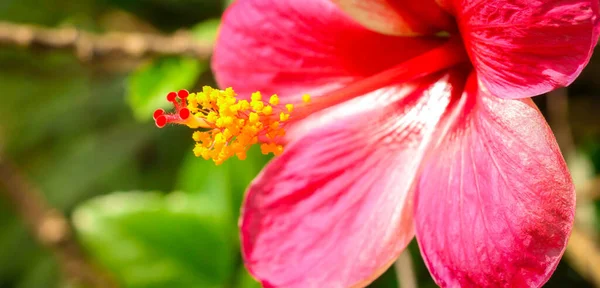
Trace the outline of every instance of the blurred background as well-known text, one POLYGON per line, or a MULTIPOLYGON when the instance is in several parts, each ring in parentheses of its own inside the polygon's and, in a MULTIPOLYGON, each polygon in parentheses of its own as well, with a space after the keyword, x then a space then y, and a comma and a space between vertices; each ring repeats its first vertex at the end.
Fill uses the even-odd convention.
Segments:
MULTIPOLYGON (((237 233, 237 218, 244 189, 269 159, 254 149, 246 161, 229 160, 221 166, 193 157, 191 130, 181 127, 158 130, 150 117, 155 108, 168 107, 164 97, 167 92, 184 88, 197 91, 202 85, 214 85, 208 62, 222 11, 228 6, 228 0, 0 0, 0 287, 213 287, 246 288, 259 286, 247 273, 242 264, 237 233)), ((551 97, 539 96, 535 101, 549 121, 568 161, 578 190, 577 222, 566 254, 547 287, 600 287, 600 251, 596 241, 599 232, 600 166, 600 55, 596 55, 581 77, 570 88, 553 91, 551 97)), ((370 287, 435 287, 420 257, 416 243, 412 243, 407 254, 370 287)))

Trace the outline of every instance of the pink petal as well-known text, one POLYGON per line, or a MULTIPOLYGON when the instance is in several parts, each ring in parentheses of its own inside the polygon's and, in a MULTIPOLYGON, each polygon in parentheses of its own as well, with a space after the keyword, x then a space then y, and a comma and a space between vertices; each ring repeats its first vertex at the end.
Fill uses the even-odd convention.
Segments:
POLYGON ((285 138, 283 143, 288 143, 298 139, 320 127, 334 124, 349 118, 368 113, 376 113, 390 104, 396 102, 410 94, 417 93, 421 90, 423 85, 427 85, 427 79, 421 79, 421 81, 413 81, 381 90, 377 90, 330 107, 319 111, 315 111, 306 118, 293 123, 287 127, 285 138))
POLYGON ((522 98, 543 94, 556 88, 566 86, 573 82, 587 64, 598 39, 597 31, 599 7, 599 0, 561 0, 551 1, 529 0, 489 0, 483 1, 445 0, 443 5, 451 7, 458 19, 461 33, 481 81, 492 95, 505 98, 522 98))
POLYGON ((432 34, 442 31, 455 31, 456 28, 450 15, 442 10, 433 0, 424 0, 420 1, 408 0, 372 0, 368 1, 360 0, 331 0, 336 3, 345 11, 355 19, 369 29, 385 34, 394 35, 405 35, 432 34))
POLYGON ((333 91, 317 101, 313 101, 307 106, 300 106, 302 110, 299 115, 297 110, 288 124, 285 142, 298 138, 311 129, 334 122, 354 114, 366 112, 383 108, 395 98, 398 99, 421 87, 428 76, 436 75, 440 71, 446 71, 452 66, 460 75, 466 66, 457 64, 468 58, 460 41, 449 41, 435 48, 383 72, 365 79, 350 84, 341 89, 333 91), (386 94, 376 91, 377 88, 389 86, 394 83, 403 83, 399 88, 386 94), (363 96, 354 96, 350 99, 344 98, 347 94, 360 95, 363 96), (377 101, 382 97, 386 98, 385 101, 377 101), (374 96, 371 89, 375 87, 375 92, 374 96), (340 98, 344 102, 339 102, 340 98))
POLYGON ((453 87, 447 83, 457 75, 446 75, 437 82, 432 81, 398 100, 390 92, 401 88, 389 87, 372 94, 373 102, 394 99, 381 109, 348 117, 309 132, 305 137, 291 143, 280 157, 275 158, 255 180, 249 189, 242 212, 241 225, 242 252, 247 266, 253 275, 267 287, 344 287, 365 285, 384 272, 413 237, 413 228, 411 192, 420 162, 437 123, 449 104, 453 87))
POLYGON ((568 171, 552 133, 540 112, 530 99, 508 100, 499 98, 477 91, 477 77, 471 75, 463 99, 463 106, 457 110, 459 117, 436 153, 424 169, 416 194, 416 228, 417 236, 424 259, 437 284, 443 287, 539 287, 548 280, 562 256, 573 224, 575 199, 574 188, 568 171))
POLYGON ((282 1, 276 0, 237 0, 225 13, 214 53, 212 65, 219 87, 232 87, 243 97, 258 90, 267 95, 278 94, 282 102, 296 102, 307 92, 313 99, 351 83, 385 70, 441 44, 443 40, 431 38, 406 38, 387 36, 367 30, 344 14, 336 5, 327 0, 282 1))

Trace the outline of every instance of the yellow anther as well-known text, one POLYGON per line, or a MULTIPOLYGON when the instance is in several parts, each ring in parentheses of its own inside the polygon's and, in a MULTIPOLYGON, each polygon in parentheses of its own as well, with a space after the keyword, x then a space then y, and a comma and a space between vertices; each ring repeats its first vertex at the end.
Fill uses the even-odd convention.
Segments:
POLYGON ((197 94, 196 99, 197 104, 202 107, 206 106, 209 101, 208 102, 208 97, 202 92, 201 92, 197 94))
POLYGON ((272 122, 270 125, 270 127, 272 130, 276 130, 279 129, 279 122, 275 121, 276 122, 272 122))
POLYGON ((248 125, 244 127, 242 133, 249 135, 252 135, 256 133, 257 132, 257 128, 255 128, 255 127, 251 125, 248 125))
POLYGON ((239 103, 234 105, 229 106, 229 109, 232 114, 237 114, 240 109, 240 107, 239 103))
POLYGON ((249 123, 254 124, 258 122, 259 118, 258 114, 254 112, 251 112, 249 116, 249 123))
POLYGON ((207 149, 206 149, 201 152, 201 157, 205 159, 205 160, 209 160, 211 158, 211 154, 209 150, 207 149))
POLYGON ((309 103, 311 100, 311 99, 310 95, 306 94, 305 93, 302 97, 303 102, 305 103, 309 103))
POLYGON ((192 113, 197 113, 199 109, 198 108, 198 103, 196 99, 195 95, 191 94, 188 97, 188 103, 187 107, 190 111, 192 113))
POLYGON ((213 103, 215 103, 218 98, 220 94, 219 92, 221 91, 218 90, 214 90, 210 93, 209 98, 209 100, 213 103))
POLYGON ((204 93, 206 95, 210 95, 214 89, 212 87, 208 86, 203 86, 203 89, 202 93, 204 93))
POLYGON ((242 111, 248 110, 250 106, 249 102, 245 100, 242 100, 238 102, 239 108, 242 111))
POLYGON ((196 157, 200 157, 202 155, 202 151, 204 151, 204 147, 200 146, 202 145, 196 144, 193 150, 193 152, 196 157))
POLYGON ((274 106, 279 104, 279 99, 277 95, 272 95, 270 98, 269 103, 274 106))
POLYGON ((227 129, 226 128, 223 132, 224 137, 227 139, 229 139, 234 136, 232 132, 230 131, 232 130, 227 129))
POLYGON ((222 133, 218 133, 215 137, 215 144, 225 143, 223 142, 225 142, 225 138, 223 134, 222 133))
POLYGON ((273 111, 273 108, 271 106, 267 106, 265 107, 264 107, 262 111, 264 114, 265 115, 271 115, 273 111))
POLYGON ((252 93, 251 98, 252 101, 260 101, 262 100, 262 96, 260 92, 257 91, 257 92, 252 93))
POLYGON ((290 114, 293 110, 294 106, 293 104, 286 104, 285 106, 289 113, 290 111, 290 114))
POLYGON ((227 126, 232 125, 233 121, 233 117, 229 116, 225 116, 224 118, 223 116, 223 122, 225 126, 227 126))
POLYGON ((195 131, 192 135, 192 137, 195 142, 199 142, 201 139, 201 132, 199 131, 195 131))
POLYGON ((260 146, 262 154, 264 154, 265 155, 270 153, 271 151, 272 153, 273 147, 272 149, 272 144, 268 144, 264 143, 260 146))
POLYGON ((273 151, 272 151, 274 155, 278 156, 279 155, 283 153, 283 146, 281 145, 277 145, 273 151))
POLYGON ((207 121, 213 123, 215 123, 218 118, 217 114, 215 112, 211 111, 212 112, 209 112, 206 118, 207 121))
POLYGON ((252 102, 251 103, 252 109, 253 109, 257 112, 261 112, 264 107, 264 103, 262 102, 254 101, 252 102))
MULTIPOLYGON (((225 89, 225 94, 228 96, 234 97, 238 95, 234 92, 234 91, 232 87, 229 87, 225 89)), ((234 99, 236 98, 231 98, 234 99)))
POLYGON ((223 128, 224 126, 223 120, 225 119, 222 118, 218 118, 215 123, 215 125, 219 128, 223 128))
POLYGON ((243 160, 245 160, 247 156, 245 151, 241 151, 243 152, 237 152, 236 155, 238 158, 238 159, 243 160))
POLYGON ((291 114, 287 114, 283 112, 281 112, 280 115, 280 120, 281 122, 286 121, 289 119, 290 115, 291 114))

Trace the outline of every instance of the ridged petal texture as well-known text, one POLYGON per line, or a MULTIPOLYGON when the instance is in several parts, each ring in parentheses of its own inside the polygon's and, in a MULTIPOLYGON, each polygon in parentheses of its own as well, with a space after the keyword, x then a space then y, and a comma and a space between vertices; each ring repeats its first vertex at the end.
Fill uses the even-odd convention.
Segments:
POLYGON ((241 225, 242 252, 247 266, 251 272, 266 287, 344 287, 366 285, 386 270, 413 237, 412 191, 420 165, 439 120, 450 103, 453 87, 449 82, 455 76, 445 75, 436 81, 425 81, 415 89, 399 98, 396 94, 406 90, 402 87, 391 86, 374 92, 364 97, 372 97, 372 101, 388 101, 386 107, 377 111, 354 115, 317 128, 290 144, 282 155, 274 159, 254 181, 249 189, 242 212, 241 225))
POLYGON ((591 0, 446 0, 443 5, 451 9, 457 18, 462 36, 474 66, 478 73, 480 81, 492 95, 505 98, 523 98, 535 96, 572 83, 589 61, 593 50, 598 40, 599 0, 591 0))
POLYGON ((214 53, 212 66, 220 87, 233 87, 241 97, 249 97, 250 93, 259 90, 265 95, 278 94, 282 102, 287 103, 301 102, 302 95, 306 93, 311 95, 314 99, 359 80, 385 70, 441 44, 442 40, 431 37, 396 37, 383 35, 366 29, 349 17, 334 4, 328 0, 286 1, 274 0, 237 0, 225 13, 214 53))
POLYGON ((477 89, 477 81, 473 75, 468 83, 463 100, 467 102, 462 108, 460 116, 424 170, 416 194, 416 233, 423 257, 433 277, 441 287, 540 287, 548 280, 563 254, 573 222, 575 199, 574 188, 568 171, 552 133, 541 114, 530 99, 522 100, 507 100, 492 96, 477 89))
POLYGON ((384 34, 406 36, 434 34, 443 31, 449 32, 450 31, 455 32, 456 28, 451 16, 439 7, 434 0, 423 0, 419 1, 409 0, 331 0, 334 2, 361 24, 370 29, 384 34))
POLYGON ((571 83, 586 65, 600 33, 598 0, 380 0, 366 1, 344 0, 237 0, 225 14, 212 63, 220 87, 233 86, 242 98, 257 90, 267 95, 278 94, 283 103, 297 103, 305 92, 321 101, 358 83, 385 83, 372 80, 410 59, 419 61, 410 68, 427 66, 445 57, 420 60, 419 56, 441 45, 448 37, 396 37, 410 35, 428 35, 442 31, 461 35, 472 64, 419 79, 384 87, 364 95, 348 95, 346 102, 318 110, 288 128, 286 151, 270 163, 250 186, 240 219, 243 257, 249 270, 265 287, 335 287, 364 286, 384 271, 403 250, 415 231, 426 263, 437 284, 443 287, 539 287, 548 280, 564 251, 573 222, 575 200, 572 181, 553 136, 544 119, 531 100, 525 99, 571 83), (465 81, 463 67, 472 67, 471 77, 465 81))

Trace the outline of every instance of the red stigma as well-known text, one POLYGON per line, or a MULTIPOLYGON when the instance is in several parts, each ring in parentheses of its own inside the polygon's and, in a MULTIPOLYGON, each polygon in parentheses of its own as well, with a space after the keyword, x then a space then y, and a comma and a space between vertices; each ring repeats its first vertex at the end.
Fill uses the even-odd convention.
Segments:
POLYGON ((185 120, 190 117, 190 113, 189 109, 185 108, 184 108, 179 111, 179 115, 182 120, 185 120))
POLYGON ((180 97, 178 98, 184 99, 188 97, 189 93, 187 90, 183 89, 181 90, 179 90, 177 94, 180 97))
POLYGON ((167 119, 164 115, 160 115, 155 119, 155 123, 158 128, 163 128, 167 123, 167 119))
POLYGON ((207 124, 199 119, 197 119, 187 107, 188 103, 187 99, 190 94, 187 90, 180 90, 177 92, 172 92, 168 93, 167 98, 176 110, 168 113, 162 109, 158 109, 154 111, 153 116, 155 124, 158 128, 162 128, 168 124, 175 124, 186 125, 191 128, 196 128, 200 126, 207 127, 207 124))
POLYGON ((168 92, 167 99, 169 102, 173 102, 177 96, 177 93, 173 92, 170 92, 169 94, 168 92))
POLYGON ((155 111, 153 115, 153 119, 155 120, 160 116, 161 116, 166 112, 162 109, 159 109, 155 110, 155 111))

